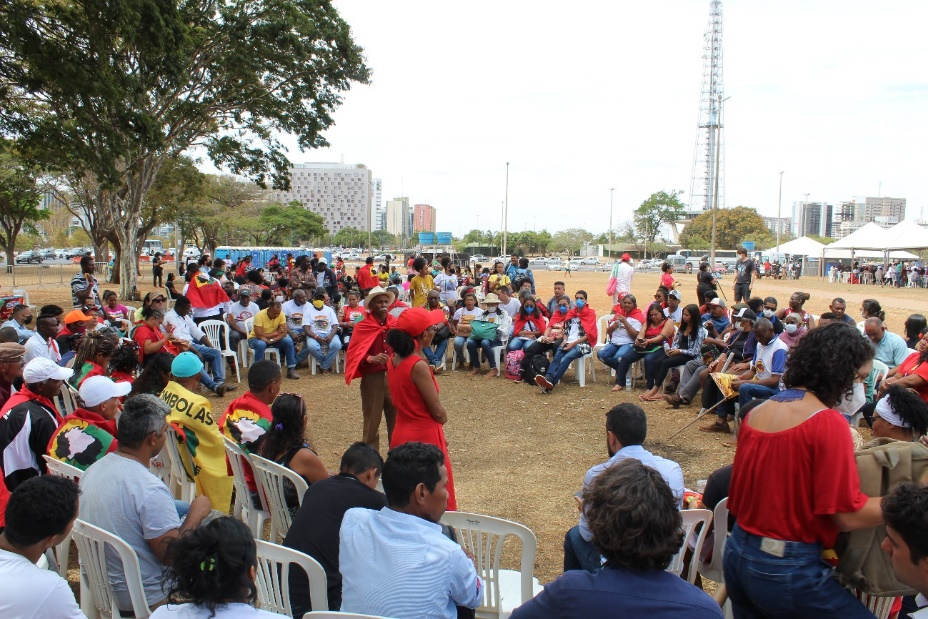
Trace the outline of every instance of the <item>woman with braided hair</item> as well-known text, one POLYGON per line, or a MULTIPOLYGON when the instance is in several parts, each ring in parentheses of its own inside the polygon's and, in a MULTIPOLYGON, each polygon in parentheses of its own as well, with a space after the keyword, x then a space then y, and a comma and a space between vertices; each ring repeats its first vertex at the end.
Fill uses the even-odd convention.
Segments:
POLYGON ((85 379, 91 376, 108 376, 110 359, 118 347, 119 337, 117 333, 110 328, 86 332, 77 342, 73 366, 76 370, 69 381, 73 387, 79 388, 85 379))

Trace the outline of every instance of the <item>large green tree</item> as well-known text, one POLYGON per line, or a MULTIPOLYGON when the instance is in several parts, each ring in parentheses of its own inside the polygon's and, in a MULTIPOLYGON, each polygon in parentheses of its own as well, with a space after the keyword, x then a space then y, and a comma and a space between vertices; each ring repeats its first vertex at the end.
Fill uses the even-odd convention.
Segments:
POLYGON ((648 245, 654 243, 663 225, 681 219, 685 212, 684 205, 680 202, 677 191, 666 192, 662 190, 652 194, 634 211, 634 225, 636 237, 648 245))
POLYGON ((324 221, 321 216, 303 207, 299 201, 294 200, 286 205, 274 204, 267 205, 262 209, 257 230, 252 233, 256 245, 277 246, 290 246, 325 234, 324 221))
POLYGON ((585 244, 594 240, 594 235, 586 230, 577 228, 571 228, 555 233, 552 238, 551 245, 555 251, 566 251, 569 255, 578 254, 585 244))
MULTIPOLYGON (((736 249, 745 241, 754 241, 758 247, 769 247, 775 238, 773 233, 766 225, 763 219, 753 208, 740 206, 729 209, 720 209, 717 214, 716 231, 716 249, 736 249)), ((711 244, 712 211, 707 211, 694 219, 685 227, 680 236, 680 243, 683 247, 693 249, 708 249, 711 244)))
POLYGON ((134 290, 137 239, 146 198, 166 160, 199 145, 218 166, 249 176, 263 186, 289 187, 285 150, 278 137, 280 132, 294 134, 301 150, 328 145, 321 133, 332 124, 332 113, 353 82, 366 82, 370 76, 359 47, 353 41, 349 27, 328 0, 84 0, 77 2, 50 0, 8 0, 0 5, 0 121, 5 132, 21 139, 25 151, 42 164, 91 173, 114 197, 102 206, 109 208, 122 251, 120 291, 124 297, 134 290))
POLYGON ((48 212, 40 207, 40 192, 37 184, 39 176, 37 170, 27 164, 17 155, 14 143, 0 138, 0 245, 5 253, 7 264, 12 265, 18 236, 23 230, 35 234, 34 224, 48 217, 48 212))

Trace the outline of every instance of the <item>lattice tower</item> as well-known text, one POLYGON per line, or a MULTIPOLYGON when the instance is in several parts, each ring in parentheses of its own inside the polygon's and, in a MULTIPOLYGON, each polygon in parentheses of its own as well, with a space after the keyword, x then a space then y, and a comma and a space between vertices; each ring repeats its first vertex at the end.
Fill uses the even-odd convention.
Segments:
POLYGON ((690 192, 690 203, 689 207, 690 211, 709 210, 713 207, 716 167, 718 164, 719 180, 719 208, 724 208, 724 121, 721 117, 723 94, 722 1, 718 0, 711 0, 709 26, 705 36, 703 78, 699 109, 698 130, 694 156, 690 192), (717 146, 717 139, 722 141, 717 146))

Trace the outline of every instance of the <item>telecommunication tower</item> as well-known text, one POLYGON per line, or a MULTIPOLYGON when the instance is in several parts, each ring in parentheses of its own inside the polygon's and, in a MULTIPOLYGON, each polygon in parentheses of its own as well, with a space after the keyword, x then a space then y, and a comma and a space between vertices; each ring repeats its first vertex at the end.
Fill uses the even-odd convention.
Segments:
POLYGON ((693 165, 690 193, 690 211, 711 210, 714 204, 716 187, 716 174, 718 173, 719 208, 724 208, 724 165, 722 160, 724 155, 721 112, 723 97, 722 4, 721 0, 711 0, 709 26, 705 35, 703 79, 699 110, 698 129, 693 165))

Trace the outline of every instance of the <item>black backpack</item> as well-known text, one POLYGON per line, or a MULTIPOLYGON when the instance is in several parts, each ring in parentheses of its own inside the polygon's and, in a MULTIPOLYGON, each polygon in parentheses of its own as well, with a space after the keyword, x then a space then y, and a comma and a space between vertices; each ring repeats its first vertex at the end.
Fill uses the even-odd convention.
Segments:
POLYGON ((537 354, 525 359, 524 366, 525 370, 523 374, 523 381, 527 383, 534 383, 535 377, 537 375, 545 375, 548 369, 549 361, 546 354, 542 353, 541 354, 537 354))

